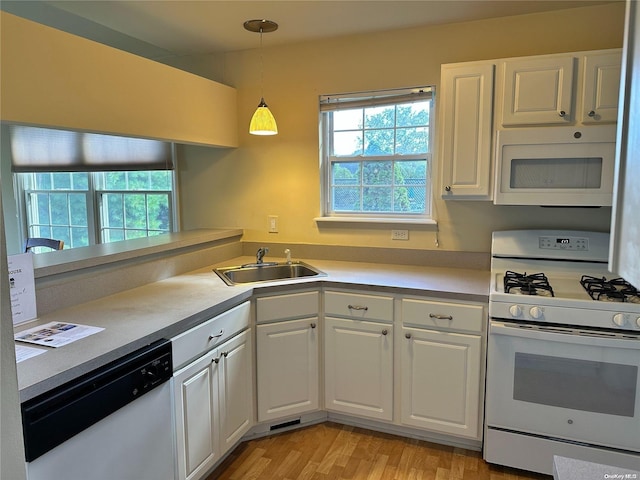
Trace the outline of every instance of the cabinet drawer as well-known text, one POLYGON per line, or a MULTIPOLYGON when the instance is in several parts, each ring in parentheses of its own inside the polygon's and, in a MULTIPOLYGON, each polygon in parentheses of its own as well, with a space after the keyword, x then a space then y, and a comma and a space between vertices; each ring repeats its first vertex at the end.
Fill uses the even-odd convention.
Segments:
POLYGON ((329 291, 325 293, 325 314, 332 315, 373 320, 380 320, 389 322, 393 322, 393 298, 389 297, 364 294, 348 293, 329 291))
POLYGON ((230 338, 241 331, 249 327, 250 319, 250 302, 245 302, 177 336, 172 339, 172 346, 174 371, 179 368, 190 360, 196 358, 216 345, 230 338))
POLYGON ((404 325, 410 325, 427 328, 442 328, 481 333, 483 330, 484 320, 484 309, 483 305, 477 305, 450 303, 435 301, 408 299, 402 299, 402 319, 404 325))
POLYGON ((265 322, 269 321, 310 316, 317 316, 319 309, 319 294, 316 290, 312 292, 306 292, 289 294, 258 298, 256 302, 256 316, 257 322, 265 322))

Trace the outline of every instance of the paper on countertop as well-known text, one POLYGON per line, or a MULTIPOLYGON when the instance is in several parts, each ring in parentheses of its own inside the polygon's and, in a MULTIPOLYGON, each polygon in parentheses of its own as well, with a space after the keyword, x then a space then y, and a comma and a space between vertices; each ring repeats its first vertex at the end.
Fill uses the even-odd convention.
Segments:
POLYGON ((11 255, 7 256, 8 268, 8 273, 13 324, 19 324, 37 317, 34 270, 33 263, 33 253, 23 253, 25 254, 11 255))
POLYGON ((50 323, 19 332, 14 335, 15 340, 18 341, 53 347, 59 347, 73 342, 104 330, 104 328, 69 323, 55 322, 50 323))
POLYGON ((29 358, 31 358, 46 352, 45 349, 36 348, 17 344, 15 345, 16 357, 16 363, 18 363, 29 358))

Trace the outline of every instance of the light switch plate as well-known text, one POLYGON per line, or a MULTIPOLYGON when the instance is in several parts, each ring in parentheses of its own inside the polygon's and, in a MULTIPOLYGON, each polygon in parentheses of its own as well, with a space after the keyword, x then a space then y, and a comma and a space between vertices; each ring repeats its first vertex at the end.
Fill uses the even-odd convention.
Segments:
POLYGON ((278 233, 278 216, 276 215, 269 215, 268 218, 268 232, 271 233, 278 233))

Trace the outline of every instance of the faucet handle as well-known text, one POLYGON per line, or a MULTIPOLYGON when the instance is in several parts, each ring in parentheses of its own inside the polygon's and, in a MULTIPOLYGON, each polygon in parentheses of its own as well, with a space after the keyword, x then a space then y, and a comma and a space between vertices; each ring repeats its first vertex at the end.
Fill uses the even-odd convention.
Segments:
POLYGON ((292 263, 291 256, 291 250, 288 248, 284 250, 284 251, 286 258, 286 262, 287 264, 291 264, 292 263))

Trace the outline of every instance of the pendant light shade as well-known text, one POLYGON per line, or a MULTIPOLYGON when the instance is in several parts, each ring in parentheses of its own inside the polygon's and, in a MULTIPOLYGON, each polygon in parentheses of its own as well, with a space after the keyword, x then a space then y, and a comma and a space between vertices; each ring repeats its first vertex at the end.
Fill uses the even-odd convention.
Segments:
MULTIPOLYGON (((255 135, 276 135, 278 131, 275 119, 264 100, 264 96, 261 94, 261 100, 250 122, 249 133, 255 135)), ((279 27, 276 23, 269 20, 249 20, 244 23, 244 28, 249 31, 256 33, 260 33, 260 63, 261 85, 261 93, 263 89, 263 68, 262 45, 262 34, 275 31, 279 27)))
POLYGON ((263 98, 261 98, 261 101, 251 119, 249 130, 250 133, 256 135, 274 135, 278 133, 276 121, 273 115, 269 109, 263 98))

